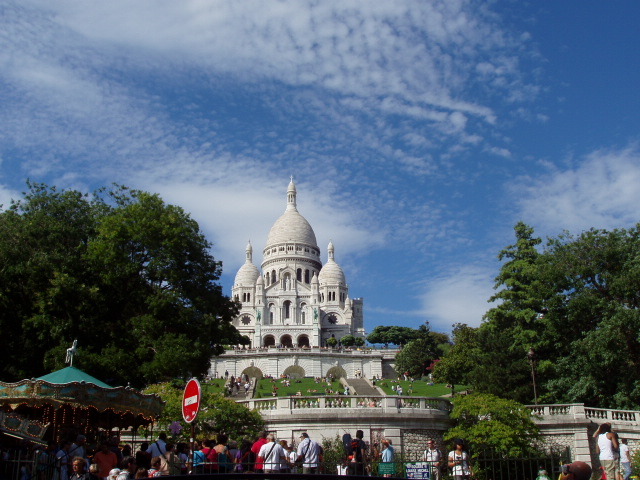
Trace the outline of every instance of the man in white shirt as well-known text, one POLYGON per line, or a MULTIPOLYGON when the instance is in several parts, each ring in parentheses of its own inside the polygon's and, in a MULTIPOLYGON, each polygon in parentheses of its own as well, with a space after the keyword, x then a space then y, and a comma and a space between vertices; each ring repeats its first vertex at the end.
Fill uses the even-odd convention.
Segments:
POLYGON ((298 446, 297 453, 298 457, 303 456, 303 474, 315 474, 319 473, 319 466, 320 446, 314 441, 310 439, 308 434, 305 432, 300 435, 301 442, 298 446))
POLYGON ((423 461, 428 462, 431 467, 431 476, 432 480, 440 480, 441 467, 442 463, 442 455, 441 451, 437 447, 435 441, 432 439, 428 439, 427 444, 427 448, 424 453, 423 457, 423 461))
POLYGON ((286 458, 287 457, 286 453, 281 445, 275 442, 275 438, 273 434, 269 434, 267 437, 267 442, 259 449, 258 457, 262 457, 264 459, 263 466, 264 473, 278 473, 280 470, 282 462, 287 463, 286 458))

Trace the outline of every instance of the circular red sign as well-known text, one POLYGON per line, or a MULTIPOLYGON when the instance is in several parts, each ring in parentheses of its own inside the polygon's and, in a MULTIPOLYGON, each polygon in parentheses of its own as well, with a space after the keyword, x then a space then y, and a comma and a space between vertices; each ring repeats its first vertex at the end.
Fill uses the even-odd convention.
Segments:
POLYGON ((193 422, 197 416, 199 410, 201 398, 201 388, 197 379, 191 379, 186 385, 183 396, 182 411, 184 420, 188 423, 193 422))

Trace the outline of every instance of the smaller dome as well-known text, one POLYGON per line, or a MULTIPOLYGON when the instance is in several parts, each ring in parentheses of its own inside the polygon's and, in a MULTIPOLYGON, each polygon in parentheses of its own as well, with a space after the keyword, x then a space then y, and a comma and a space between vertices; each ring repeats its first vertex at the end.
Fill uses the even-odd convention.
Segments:
POLYGON ((246 248, 246 261, 238 271, 236 275, 234 285, 250 286, 254 286, 257 280, 260 276, 260 273, 257 267, 253 264, 252 259, 252 247, 250 241, 246 248))
POLYGON ((334 247, 332 242, 330 242, 328 248, 328 260, 321 270, 318 278, 320 285, 345 285, 346 283, 345 276, 343 270, 334 260, 334 247))

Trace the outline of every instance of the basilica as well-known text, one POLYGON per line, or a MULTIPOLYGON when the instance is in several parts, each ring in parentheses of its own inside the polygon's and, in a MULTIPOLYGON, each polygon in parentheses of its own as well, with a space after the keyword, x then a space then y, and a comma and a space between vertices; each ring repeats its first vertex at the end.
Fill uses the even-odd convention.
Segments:
POLYGON ((363 301, 360 297, 351 299, 343 270, 335 260, 335 251, 332 241, 328 246, 328 261, 323 265, 321 261, 321 254, 314 231, 309 223, 298 211, 296 203, 296 186, 292 178, 287 190, 285 211, 275 222, 269 232, 260 269, 253 262, 253 248, 250 242, 246 247, 246 260, 236 275, 232 291, 232 296, 242 304, 238 317, 234 321, 234 326, 251 340, 251 347, 324 347, 328 339, 333 337, 337 340, 348 334, 358 337, 365 337, 363 321, 363 301))

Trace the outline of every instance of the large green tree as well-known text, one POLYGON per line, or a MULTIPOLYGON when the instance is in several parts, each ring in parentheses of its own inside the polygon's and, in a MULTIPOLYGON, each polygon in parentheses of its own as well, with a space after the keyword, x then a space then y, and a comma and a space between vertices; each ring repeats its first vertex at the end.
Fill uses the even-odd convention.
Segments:
POLYGON ((640 227, 610 231, 593 229, 576 236, 567 233, 549 240, 543 249, 530 227, 520 223, 515 226, 516 243, 503 250, 499 256, 504 263, 496 280, 496 294, 491 298, 499 303, 488 311, 482 324, 472 337, 456 341, 449 355, 442 359, 443 377, 462 370, 467 382, 478 392, 497 394, 528 403, 534 400, 533 383, 535 379, 539 401, 551 403, 577 402, 597 407, 634 408, 640 403, 640 239, 640 227))
POLYGON ((201 376, 207 372, 211 355, 220 353, 222 344, 239 342, 238 332, 230 325, 238 306, 223 294, 218 283, 222 265, 212 257, 209 244, 194 220, 178 206, 165 204, 158 195, 119 187, 91 195, 72 190, 62 191, 40 184, 29 184, 29 191, 0 214, 0 326, 6 340, 7 359, 0 367, 3 381, 37 376, 63 366, 65 350, 75 338, 79 345, 75 365, 111 383, 137 386, 173 377, 201 376))

